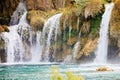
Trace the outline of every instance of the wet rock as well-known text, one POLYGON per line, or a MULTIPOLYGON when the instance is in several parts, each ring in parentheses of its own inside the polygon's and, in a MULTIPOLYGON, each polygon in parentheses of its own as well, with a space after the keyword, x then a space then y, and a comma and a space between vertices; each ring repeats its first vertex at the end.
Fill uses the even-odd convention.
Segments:
POLYGON ((3 32, 9 32, 8 26, 4 25, 0 25, 0 33, 3 32))
POLYGON ((92 52, 96 49, 97 43, 98 38, 96 38, 93 40, 91 39, 87 40, 86 44, 84 46, 80 52, 77 56, 76 59, 78 59, 82 57, 83 55, 86 56, 90 56, 92 52))
POLYGON ((15 10, 18 5, 20 1, 21 0, 9 0, 5 1, 7 0, 2 1, 4 0, 0 0, 0 24, 5 25, 5 24, 8 25, 10 20, 11 16, 15 10))
POLYGON ((3 62, 1 63, 6 62, 6 55, 5 46, 5 42, 2 37, 2 35, 0 35, 0 61, 3 62))
POLYGON ((72 46, 77 42, 77 37, 76 36, 74 37, 70 37, 72 38, 68 39, 67 45, 72 46))
POLYGON ((114 70, 108 67, 103 66, 98 68, 97 67, 96 71, 112 71, 114 70))

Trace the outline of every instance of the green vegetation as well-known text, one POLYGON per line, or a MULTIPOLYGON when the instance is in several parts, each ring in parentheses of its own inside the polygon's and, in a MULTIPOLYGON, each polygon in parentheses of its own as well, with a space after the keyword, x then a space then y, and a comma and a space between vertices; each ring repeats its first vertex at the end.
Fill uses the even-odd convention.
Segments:
POLYGON ((93 18, 91 19, 90 20, 91 27, 90 25, 91 29, 90 27, 90 32, 89 36, 91 37, 95 37, 99 35, 99 30, 102 17, 102 14, 99 15, 95 17, 97 18, 93 18))
POLYGON ((68 71, 64 74, 67 74, 65 76, 61 75, 61 74, 58 68, 57 67, 53 67, 51 68, 52 74, 51 72, 52 75, 50 80, 83 80, 83 77, 82 76, 78 76, 74 74, 70 71, 68 71))

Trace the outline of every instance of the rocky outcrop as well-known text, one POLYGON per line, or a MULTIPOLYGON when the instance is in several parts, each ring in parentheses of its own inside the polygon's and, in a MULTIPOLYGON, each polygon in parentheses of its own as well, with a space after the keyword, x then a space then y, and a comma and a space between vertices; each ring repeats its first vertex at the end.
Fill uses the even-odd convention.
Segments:
POLYGON ((44 23, 46 19, 47 14, 45 12, 37 10, 32 10, 28 12, 27 17, 28 21, 31 26, 35 31, 39 30, 43 30, 42 29, 44 25, 44 23))
POLYGON ((86 43, 85 42, 84 47, 82 47, 81 51, 79 53, 76 58, 76 59, 80 59, 83 55, 86 56, 90 56, 91 54, 92 52, 93 54, 93 50, 94 52, 97 46, 97 44, 98 38, 94 38, 96 39, 88 39, 86 43))
POLYGON ((49 10, 62 8, 68 5, 69 5, 70 0, 26 0, 27 2, 27 6, 28 10, 36 10, 49 11, 49 10))
POLYGON ((3 32, 9 32, 8 26, 4 25, 0 25, 0 33, 3 32))
POLYGON ((27 7, 28 11, 28 15, 27 16, 28 21, 35 31, 38 30, 42 30, 45 20, 52 16, 53 15, 59 12, 61 12, 60 8, 61 10, 61 8, 65 8, 65 7, 70 5, 70 0, 66 1, 67 0, 26 0, 27 7))
POLYGON ((98 68, 97 67, 96 71, 112 71, 114 70, 108 67, 103 66, 98 68))
POLYGON ((5 47, 5 42, 2 37, 2 34, 0 34, 0 62, 6 62, 6 58, 5 47))
POLYGON ((10 21, 11 16, 15 10, 18 5, 20 1, 21 0, 6 0, 8 1, 4 0, 0 0, 0 24, 4 24, 8 25, 10 21))
POLYGON ((115 46, 120 47, 120 35, 119 37, 120 33, 120 1, 118 0, 116 0, 115 5, 112 12, 111 16, 110 25, 110 34, 111 42, 114 43, 115 46), (111 41, 114 40, 113 42, 111 41))

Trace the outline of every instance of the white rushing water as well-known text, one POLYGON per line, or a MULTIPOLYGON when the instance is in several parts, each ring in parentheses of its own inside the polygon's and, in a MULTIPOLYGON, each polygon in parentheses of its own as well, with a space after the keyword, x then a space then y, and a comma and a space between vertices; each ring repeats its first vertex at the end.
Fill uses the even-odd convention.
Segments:
MULTIPOLYGON (((5 42, 6 51, 7 55, 7 63, 24 62, 36 62, 36 63, 40 61, 41 59, 41 53, 42 55, 41 48, 42 50, 40 43, 41 33, 40 31, 36 32, 34 32, 31 28, 31 27, 28 23, 26 19, 27 14, 26 7, 24 2, 20 2, 18 7, 16 11, 14 12, 13 16, 18 16, 17 12, 22 11, 23 11, 21 15, 21 18, 19 19, 19 23, 15 25, 9 27, 10 32, 5 32, 1 34, 3 34, 3 38, 5 42)), ((14 20, 13 23, 14 25, 14 20)), ((15 17, 14 18, 15 20, 15 17)))
POLYGON ((41 36, 41 32, 39 31, 37 32, 36 33, 36 41, 35 45, 31 47, 31 49, 32 57, 31 62, 37 63, 40 62, 42 54, 42 45, 40 43, 41 36))
POLYGON ((79 41, 74 45, 73 52, 73 58, 76 58, 78 53, 79 53, 80 47, 80 41, 79 41))
MULTIPOLYGON (((44 61, 48 62, 49 61, 49 57, 50 51, 49 53, 51 42, 54 41, 53 39, 57 39, 57 36, 59 32, 58 31, 58 30, 60 26, 60 18, 62 14, 62 13, 58 14, 57 14, 49 18, 44 25, 43 29, 43 33, 41 34, 43 34, 43 38, 45 38, 47 33, 47 38, 45 41, 46 50, 45 53, 44 61), (52 37, 54 36, 54 38, 52 37), (56 35, 54 35, 54 34, 55 34, 56 35)), ((57 40, 55 40, 55 41, 56 41, 57 40)))
POLYGON ((16 10, 14 12, 12 16, 10 21, 10 25, 17 25, 21 16, 25 13, 23 12, 26 12, 26 5, 24 1, 21 1, 18 6, 16 10))
POLYGON ((99 37, 97 49, 95 53, 96 54, 96 58, 94 59, 94 63, 106 63, 107 61, 107 56, 108 50, 107 52, 108 48, 108 33, 109 25, 110 17, 114 4, 115 3, 109 3, 111 4, 106 4, 105 7, 105 11, 102 17, 102 21, 100 27, 100 34, 99 32, 100 36, 100 39, 99 37))
POLYGON ((8 34, 7 32, 3 33, 6 47, 7 58, 7 62, 9 63, 13 63, 15 61, 22 61, 22 54, 24 53, 23 44, 22 46, 22 41, 18 33, 17 32, 17 25, 13 26, 12 26, 8 29, 10 29, 10 31, 8 34))
MULTIPOLYGON (((39 31, 36 32, 32 30, 31 26, 28 23, 26 19, 27 13, 26 7, 24 1, 22 2, 20 2, 18 7, 16 11, 14 13, 11 20, 11 25, 13 25, 9 27, 10 32, 3 32, 2 35, 3 33, 3 38, 5 42, 6 51, 7 55, 7 63, 14 63, 18 62, 21 63, 25 62, 34 63, 39 63, 42 59, 42 57, 43 49, 46 48, 44 55, 45 53, 45 61, 48 62, 49 62, 49 57, 50 51, 49 51, 51 44, 52 39, 54 41, 52 42, 57 42, 57 38, 60 33, 60 27, 59 29, 60 23, 60 18, 62 14, 63 13, 57 14, 48 19, 45 24, 43 30, 43 32, 39 31), (22 18, 18 19, 19 11, 21 12, 21 17, 22 18), (13 19, 19 20, 18 25, 17 22, 13 19), (44 43, 42 44, 40 43, 41 39, 44 43), (44 39, 43 41, 42 39, 43 37, 44 39), (14 25, 15 23, 17 25, 14 25), (46 35, 47 33, 47 37, 46 35)), ((55 43, 54 43, 55 45, 57 44, 55 43)), ((54 51, 53 51, 54 53, 56 52, 54 51)))
POLYGON ((41 52, 42 54, 41 49, 42 49, 40 44, 40 40, 41 32, 39 31, 35 33, 35 32, 31 30, 30 26, 27 22, 26 18, 27 12, 24 12, 24 13, 21 18, 18 24, 18 25, 11 26, 9 27, 10 31, 11 32, 5 32, 3 33, 6 47, 7 59, 7 63, 22 62, 27 61, 25 60, 29 61, 28 60, 31 62, 39 62, 41 57, 41 52), (36 39, 34 36, 36 33, 36 39))

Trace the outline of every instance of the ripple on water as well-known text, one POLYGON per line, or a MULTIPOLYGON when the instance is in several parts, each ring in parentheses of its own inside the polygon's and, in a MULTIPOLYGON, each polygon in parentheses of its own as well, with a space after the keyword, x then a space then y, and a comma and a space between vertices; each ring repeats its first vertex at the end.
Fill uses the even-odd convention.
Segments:
MULTIPOLYGON (((107 71, 105 72, 97 72, 96 69, 98 66, 99 65, 65 65, 61 64, 63 65, 60 65, 56 64, 58 65, 53 64, 53 65, 51 64, 47 65, 49 64, 39 65, 41 64, 37 65, 39 64, 35 65, 30 65, 32 64, 28 65, 29 64, 25 65, 20 64, 18 65, 4 65, 0 66, 0 80, 50 80, 51 71, 50 70, 51 66, 58 66, 60 70, 60 72, 64 75, 67 70, 69 70, 73 72, 78 75, 82 75, 85 79, 86 80, 114 80, 112 79, 116 80, 120 80, 120 70, 119 65, 114 67, 114 65, 110 66, 112 65, 106 65, 109 66, 110 68, 113 67, 111 68, 116 70, 108 72, 107 71)), ((102 64, 101 66, 103 66, 102 64)))

